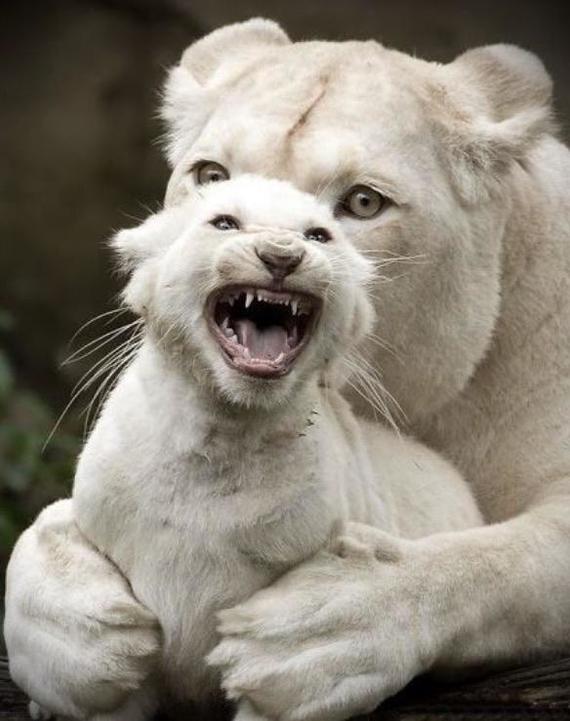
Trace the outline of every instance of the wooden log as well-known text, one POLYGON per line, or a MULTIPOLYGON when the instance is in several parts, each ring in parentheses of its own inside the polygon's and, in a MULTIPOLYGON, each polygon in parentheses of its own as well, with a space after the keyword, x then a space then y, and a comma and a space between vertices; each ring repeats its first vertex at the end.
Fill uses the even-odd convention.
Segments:
MULTIPOLYGON (((570 657, 565 659, 495 674, 482 679, 452 685, 436 683, 426 678, 418 679, 372 714, 363 718, 372 721, 570 721, 570 657)), ((7 659, 0 656, 0 721, 29 721, 26 696, 10 681, 7 659)))
POLYGON ((27 713, 27 702, 25 696, 13 683, 9 677, 8 668, 8 663, 6 658, 0 656, 0 719, 8 721, 29 721, 29 717, 27 713))

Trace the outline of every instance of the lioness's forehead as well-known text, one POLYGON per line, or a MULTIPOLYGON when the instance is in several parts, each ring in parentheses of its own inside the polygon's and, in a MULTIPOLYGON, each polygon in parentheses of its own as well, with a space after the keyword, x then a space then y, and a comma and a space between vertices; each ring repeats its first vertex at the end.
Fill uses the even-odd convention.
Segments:
POLYGON ((308 190, 332 175, 357 174, 375 154, 382 154, 389 165, 388 151, 406 143, 409 136, 416 136, 424 123, 415 86, 420 82, 414 75, 413 59, 383 48, 376 43, 347 42, 343 43, 312 42, 294 44, 280 48, 244 67, 238 68, 224 90, 221 101, 206 126, 198 143, 224 153, 228 163, 246 172, 262 172, 275 177, 294 178, 308 190))

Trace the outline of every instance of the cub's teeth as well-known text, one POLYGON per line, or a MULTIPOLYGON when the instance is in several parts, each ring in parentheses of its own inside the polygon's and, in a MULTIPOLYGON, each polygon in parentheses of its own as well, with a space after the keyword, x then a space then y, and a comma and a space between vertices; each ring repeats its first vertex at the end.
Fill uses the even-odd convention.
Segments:
POLYGON ((247 360, 251 360, 251 355, 249 350, 246 346, 243 351, 243 355, 247 360))
POLYGON ((253 293, 248 291, 246 294, 245 307, 248 308, 251 304, 254 298, 254 294, 253 293))
POLYGON ((265 297, 262 291, 258 290, 256 294, 256 296, 259 301, 263 301, 265 297))
POLYGON ((292 298, 291 303, 290 303, 293 315, 297 315, 298 307, 298 300, 292 298))
POLYGON ((220 327, 223 333, 227 338, 232 339, 232 336, 236 335, 235 334, 233 328, 232 329, 229 325, 229 316, 226 316, 223 320, 220 327))
POLYGON ((274 362, 276 363, 280 363, 284 358, 285 356, 284 352, 281 352, 277 358, 276 358, 274 362))
POLYGON ((227 301, 230 306, 234 306, 233 305, 235 301, 235 296, 231 295, 230 294, 227 298, 227 301))

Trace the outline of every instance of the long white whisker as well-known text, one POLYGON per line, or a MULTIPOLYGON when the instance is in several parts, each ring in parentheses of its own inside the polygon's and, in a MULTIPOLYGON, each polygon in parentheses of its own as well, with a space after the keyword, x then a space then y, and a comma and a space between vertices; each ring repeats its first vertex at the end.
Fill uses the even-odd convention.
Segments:
POLYGON ((375 379, 378 384, 382 389, 382 391, 387 397, 389 401, 393 403, 398 413, 401 414, 402 418, 407 422, 406 414, 405 413, 396 399, 384 386, 381 374, 377 368, 361 353, 356 353, 356 357, 365 367, 371 377, 375 379))
POLYGON ((120 307, 100 314, 90 319, 86 322, 74 333, 69 342, 70 346, 76 338, 87 328, 97 321, 109 316, 127 313, 129 308, 120 307))
POLYGON ((128 340, 120 356, 116 358, 94 394, 87 408, 83 410, 81 415, 85 415, 84 436, 90 430, 91 426, 90 420, 93 407, 99 398, 93 417, 95 420, 99 415, 101 409, 114 386, 115 382, 120 374, 124 367, 130 363, 140 348, 143 342, 141 335, 135 332, 128 340))
POLYGON ((95 353, 99 350, 107 345, 134 326, 140 325, 144 322, 140 319, 136 320, 117 329, 114 329, 89 342, 73 353, 62 362, 62 366, 65 366, 85 358, 95 353))
MULTIPOLYGON (((108 352, 100 359, 85 373, 81 377, 72 390, 70 399, 55 423, 46 440, 42 448, 42 452, 44 452, 49 443, 59 428, 63 420, 78 398, 94 384, 121 356, 124 351, 126 346, 132 338, 130 337, 117 347, 108 352)), ((139 330, 139 325, 137 324, 134 331, 135 335, 139 330)))
POLYGON ((380 375, 376 369, 368 363, 366 359, 359 355, 356 357, 348 357, 343 359, 346 365, 352 372, 354 376, 354 383, 350 382, 350 386, 355 390, 371 405, 374 410, 379 412, 396 431, 399 432, 399 426, 391 412, 389 403, 393 404, 398 415, 405 421, 405 415, 399 404, 389 391, 383 385, 380 375), (358 389, 354 386, 358 384, 358 389))

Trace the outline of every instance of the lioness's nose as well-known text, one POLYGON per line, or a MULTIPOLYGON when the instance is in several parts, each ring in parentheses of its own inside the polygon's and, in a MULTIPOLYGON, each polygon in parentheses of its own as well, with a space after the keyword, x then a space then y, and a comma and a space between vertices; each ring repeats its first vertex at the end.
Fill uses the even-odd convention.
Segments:
POLYGON ((294 271, 299 265, 304 257, 305 251, 301 249, 286 249, 280 250, 274 247, 270 249, 268 248, 255 249, 256 254, 264 264, 275 280, 281 280, 294 271))

